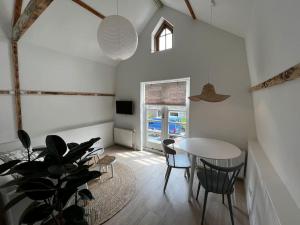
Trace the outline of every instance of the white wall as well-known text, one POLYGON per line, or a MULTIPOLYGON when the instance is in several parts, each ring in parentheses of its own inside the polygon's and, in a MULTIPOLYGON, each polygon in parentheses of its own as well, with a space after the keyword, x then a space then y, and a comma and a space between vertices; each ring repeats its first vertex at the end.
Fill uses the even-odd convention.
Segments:
POLYGON ((212 62, 212 69, 213 75, 210 80, 216 87, 218 92, 231 95, 232 97, 225 101, 220 103, 192 102, 190 112, 190 136, 212 137, 228 141, 233 143, 246 150, 248 136, 252 133, 254 124, 253 119, 253 112, 251 104, 251 96, 248 90, 250 83, 246 55, 244 40, 238 37, 199 21, 194 21, 190 17, 173 10, 167 7, 163 7, 153 17, 139 37, 139 45, 136 54, 130 59, 119 64, 117 73, 116 88, 116 94, 118 99, 130 99, 135 101, 135 115, 131 116, 115 115, 115 123, 117 127, 134 128, 138 131, 136 137, 137 144, 140 149, 139 122, 140 82, 158 80, 187 77, 191 77, 191 95, 199 94, 204 84, 207 83, 207 76, 209 69, 209 63, 212 62), (174 48, 165 52, 155 53, 151 54, 151 33, 161 17, 163 17, 170 21, 174 26, 174 48))
MULTIPOLYGON (((265 90, 254 92, 253 96, 257 134, 258 139, 262 147, 270 161, 290 192, 300 209, 300 193, 299 189, 300 183, 299 175, 300 167, 300 143, 299 139, 300 129, 300 104, 299 100, 300 92, 300 80, 295 80, 279 86, 272 87, 265 90)), ((290 67, 300 62, 300 33, 299 26, 300 16, 299 12, 300 4, 300 0, 254 0, 254 6, 252 18, 246 41, 250 74, 251 76, 252 85, 257 84, 280 73, 290 67)))
MULTIPOLYGON (((49 49, 26 43, 22 41, 19 44, 19 57, 20 83, 21 89, 28 90, 70 91, 96 92, 111 93, 115 93, 115 67, 100 63, 76 57, 65 55, 49 49)), ((32 136, 36 136, 50 132, 89 125, 113 120, 114 97, 94 97, 72 96, 21 96, 22 106, 23 126, 32 136)), ((14 101, 12 96, 0 96, 0 143, 7 142, 13 140, 16 136, 14 108, 14 101)), ((0 89, 13 89, 12 74, 10 59, 10 43, 4 38, 0 37, 0 89)))

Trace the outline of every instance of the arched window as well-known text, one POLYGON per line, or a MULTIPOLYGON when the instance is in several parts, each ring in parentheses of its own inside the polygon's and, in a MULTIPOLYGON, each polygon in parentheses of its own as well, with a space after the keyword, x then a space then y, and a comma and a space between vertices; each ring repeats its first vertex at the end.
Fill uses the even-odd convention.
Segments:
POLYGON ((163 51, 169 49, 171 49, 173 45, 173 26, 165 20, 164 20, 160 27, 157 31, 154 37, 155 49, 155 51, 163 51))

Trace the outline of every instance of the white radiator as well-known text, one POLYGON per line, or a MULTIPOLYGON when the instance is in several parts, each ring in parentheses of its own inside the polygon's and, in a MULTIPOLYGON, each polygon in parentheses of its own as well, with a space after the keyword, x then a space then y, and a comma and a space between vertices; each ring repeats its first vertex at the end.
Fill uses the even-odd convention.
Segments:
POLYGON ((131 148, 134 148, 134 130, 125 129, 119 128, 114 128, 114 140, 115 144, 117 144, 131 148))

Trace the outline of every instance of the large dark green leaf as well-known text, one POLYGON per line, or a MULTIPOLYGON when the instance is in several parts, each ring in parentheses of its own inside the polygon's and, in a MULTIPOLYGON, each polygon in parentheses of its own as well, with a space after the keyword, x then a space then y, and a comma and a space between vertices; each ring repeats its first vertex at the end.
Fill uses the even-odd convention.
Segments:
POLYGON ((61 177, 65 172, 65 169, 63 165, 53 165, 49 167, 48 166, 48 171, 50 174, 51 175, 57 178, 61 177))
POLYGON ((84 174, 78 178, 77 178, 67 181, 66 186, 66 188, 77 188, 86 183, 101 176, 101 173, 97 171, 90 171, 85 174, 84 174))
POLYGON ((86 189, 81 189, 83 190, 78 191, 78 193, 82 200, 92 200, 94 199, 93 195, 90 190, 86 189))
POLYGON ((59 158, 64 155, 67 150, 67 146, 64 140, 60 137, 56 135, 50 135, 46 137, 46 143, 49 153, 58 158, 59 158))
POLYGON ((44 200, 51 197, 55 194, 55 187, 51 180, 43 178, 34 178, 30 179, 21 184, 17 190, 19 192, 24 192, 30 199, 35 200, 44 200))
POLYGON ((47 147, 45 146, 39 146, 32 148, 32 151, 35 152, 41 152, 47 150, 47 147))
POLYGON ((0 174, 4 173, 6 171, 16 165, 21 161, 19 160, 13 160, 11 161, 10 161, 0 165, 0 174))
POLYGON ((70 188, 72 189, 67 188, 63 188, 59 190, 57 196, 55 204, 55 209, 58 210, 64 208, 70 199, 75 193, 78 190, 75 188, 70 188))
POLYGON ((94 138, 86 142, 82 143, 76 147, 72 148, 69 152, 64 158, 64 162, 67 163, 71 163, 76 161, 86 154, 91 146, 101 138, 94 138))
POLYGON ((89 173, 89 167, 91 167, 91 165, 80 165, 76 170, 72 170, 69 174, 69 175, 63 178, 62 181, 72 180, 74 179, 78 179, 82 177, 83 176, 84 176, 89 173))
POLYGON ((70 150, 71 150, 79 145, 80 144, 76 143, 72 142, 73 143, 68 143, 67 145, 69 149, 70 150))
POLYGON ((24 176, 29 176, 38 173, 47 172, 47 166, 44 162, 38 161, 31 161, 29 162, 25 162, 17 165, 11 169, 9 173, 18 173, 24 176))
POLYGON ((23 193, 19 195, 14 198, 7 203, 4 208, 6 210, 10 209, 10 208, 16 204, 21 201, 25 198, 26 198, 26 195, 23 193))
POLYGON ((33 202, 24 210, 20 218, 19 224, 33 224, 39 221, 41 221, 48 217, 52 213, 53 209, 50 205, 46 204, 42 204, 37 202, 33 202))
POLYGON ((85 213, 84 208, 75 205, 71 205, 63 211, 63 217, 67 223, 74 224, 75 224, 84 220, 85 213))
POLYGON ((29 149, 30 145, 31 145, 31 141, 29 135, 23 130, 18 130, 18 135, 19 139, 24 147, 24 148, 29 149))

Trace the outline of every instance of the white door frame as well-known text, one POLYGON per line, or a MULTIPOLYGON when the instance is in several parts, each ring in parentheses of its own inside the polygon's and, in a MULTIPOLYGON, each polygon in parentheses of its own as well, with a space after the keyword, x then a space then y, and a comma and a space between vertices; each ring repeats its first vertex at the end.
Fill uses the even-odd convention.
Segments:
MULTIPOLYGON (((186 77, 182 78, 165 80, 154 81, 142 82, 140 84, 140 128, 141 134, 140 136, 141 150, 143 150, 145 146, 146 136, 145 128, 146 124, 145 122, 146 114, 145 95, 145 88, 146 84, 168 83, 172 82, 176 82, 185 81, 187 85, 186 86, 186 120, 187 118, 186 127, 186 137, 189 137, 189 118, 190 102, 188 98, 189 95, 190 97, 190 77, 186 77)), ((165 126, 168 126, 168 123, 164 125, 165 126)), ((163 129, 167 129, 168 128, 164 127, 163 129)))

